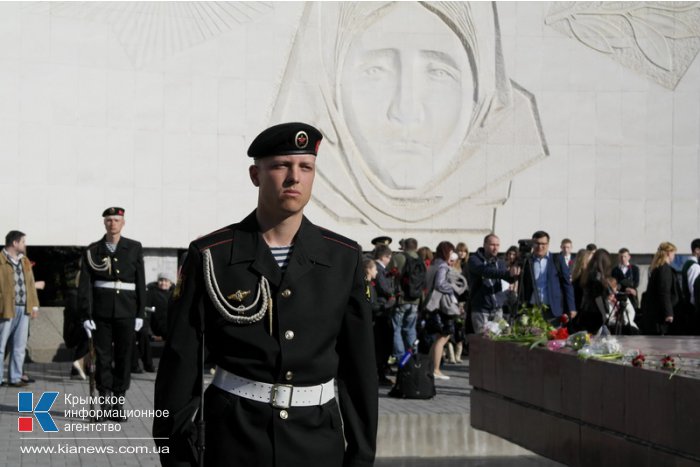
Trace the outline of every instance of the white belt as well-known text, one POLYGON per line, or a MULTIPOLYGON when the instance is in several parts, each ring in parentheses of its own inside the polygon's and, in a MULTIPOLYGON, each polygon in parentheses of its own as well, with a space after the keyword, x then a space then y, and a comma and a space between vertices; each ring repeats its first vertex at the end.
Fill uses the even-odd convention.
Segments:
POLYGON ((93 284, 94 287, 101 288, 107 288, 121 290, 129 290, 133 291, 136 290, 136 283, 131 283, 116 281, 95 281, 93 284))
POLYGON ((311 406, 323 405, 335 398, 334 378, 323 384, 312 386, 294 386, 286 384, 272 384, 254 381, 231 373, 217 366, 212 384, 217 387, 232 394, 248 399, 271 404, 275 408, 285 409, 290 407, 311 406))

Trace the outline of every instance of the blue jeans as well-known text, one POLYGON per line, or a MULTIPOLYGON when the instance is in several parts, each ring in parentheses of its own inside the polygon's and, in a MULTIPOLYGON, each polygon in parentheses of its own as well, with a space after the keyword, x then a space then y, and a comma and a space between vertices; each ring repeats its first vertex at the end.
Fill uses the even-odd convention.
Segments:
POLYGON ((25 314, 25 306, 15 306, 15 318, 0 320, 0 362, 3 366, 3 370, 0 374, 0 383, 2 383, 4 376, 4 353, 9 339, 12 338, 12 342, 10 347, 9 370, 9 383, 18 383, 22 375, 22 368, 25 356, 28 333, 29 316, 25 314))
POLYGON ((416 339, 416 328, 418 305, 405 303, 395 307, 392 316, 393 331, 394 335, 393 340, 393 354, 398 360, 402 357, 406 350, 412 346, 416 339))

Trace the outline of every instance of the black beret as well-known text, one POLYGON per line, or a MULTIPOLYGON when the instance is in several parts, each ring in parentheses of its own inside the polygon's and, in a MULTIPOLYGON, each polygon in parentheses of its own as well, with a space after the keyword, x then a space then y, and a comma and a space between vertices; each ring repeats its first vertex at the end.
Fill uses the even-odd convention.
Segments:
POLYGON ((388 245, 392 243, 392 239, 390 237, 386 236, 380 236, 371 240, 371 243, 376 246, 380 244, 384 245, 388 245))
POLYGON ((320 131, 308 124, 296 122, 286 123, 273 126, 265 130, 258 135, 251 144, 248 149, 248 156, 258 159, 271 156, 284 155, 291 155, 312 154, 316 156, 318 151, 318 147, 323 137, 320 131))
POLYGON ((115 216, 123 216, 125 212, 124 208, 118 207, 110 207, 106 209, 102 212, 102 217, 115 216))

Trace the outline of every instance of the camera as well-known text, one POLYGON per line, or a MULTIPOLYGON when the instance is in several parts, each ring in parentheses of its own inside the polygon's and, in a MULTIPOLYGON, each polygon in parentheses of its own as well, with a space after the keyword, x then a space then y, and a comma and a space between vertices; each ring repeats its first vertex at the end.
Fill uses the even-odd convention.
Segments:
POLYGON ((535 241, 531 239, 519 239, 518 242, 518 259, 515 264, 520 267, 523 267, 527 259, 531 257, 535 241))
POLYGON ((618 303, 623 304, 628 300, 628 296, 626 292, 615 292, 615 298, 618 303))

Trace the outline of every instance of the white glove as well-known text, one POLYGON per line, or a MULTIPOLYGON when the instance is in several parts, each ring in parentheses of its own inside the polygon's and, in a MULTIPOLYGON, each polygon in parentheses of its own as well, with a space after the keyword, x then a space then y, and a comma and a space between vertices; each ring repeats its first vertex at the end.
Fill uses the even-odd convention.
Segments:
POLYGON ((88 336, 88 338, 92 338, 92 331, 96 330, 97 329, 95 324, 93 320, 87 320, 83 322, 83 326, 88 336))
POLYGON ((143 319, 141 318, 136 318, 135 321, 135 331, 138 332, 143 326, 143 319))

